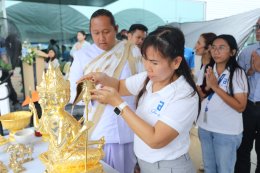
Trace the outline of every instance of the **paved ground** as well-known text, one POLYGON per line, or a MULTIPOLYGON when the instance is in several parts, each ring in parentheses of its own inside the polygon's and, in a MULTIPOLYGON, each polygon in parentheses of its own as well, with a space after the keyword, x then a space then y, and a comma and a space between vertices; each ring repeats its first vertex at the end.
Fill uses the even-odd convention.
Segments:
MULTIPOLYGON (((197 173, 201 173, 204 171, 199 171, 199 168, 202 162, 201 149, 200 142, 198 138, 197 129, 198 128, 193 128, 191 131, 191 145, 189 153, 190 153, 192 159, 195 166, 197 170, 197 173)), ((251 162, 252 160, 251 167, 251 173, 255 173, 254 172, 256 168, 256 154, 254 150, 253 149, 251 156, 251 162)))

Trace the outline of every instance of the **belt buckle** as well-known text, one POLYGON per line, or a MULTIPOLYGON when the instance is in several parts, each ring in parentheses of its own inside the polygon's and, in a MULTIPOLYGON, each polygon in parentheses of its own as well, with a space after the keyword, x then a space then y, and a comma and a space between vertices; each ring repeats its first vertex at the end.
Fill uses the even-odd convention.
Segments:
POLYGON ((254 106, 256 106, 260 105, 260 101, 256 101, 256 102, 251 101, 254 106))

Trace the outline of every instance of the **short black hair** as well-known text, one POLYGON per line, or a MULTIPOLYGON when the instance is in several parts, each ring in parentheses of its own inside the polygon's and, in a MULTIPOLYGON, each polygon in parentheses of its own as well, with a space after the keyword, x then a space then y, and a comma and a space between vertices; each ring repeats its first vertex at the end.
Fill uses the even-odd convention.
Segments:
POLYGON ((85 31, 81 30, 76 33, 81 33, 83 36, 87 36, 86 35, 85 31))
POLYGON ((91 20, 94 18, 101 16, 107 16, 109 18, 112 25, 112 26, 116 27, 116 23, 113 15, 109 10, 104 9, 100 9, 96 11, 91 15, 90 22, 90 28, 91 26, 91 20))
POLYGON ((52 45, 54 45, 58 42, 54 39, 50 39, 50 44, 52 45))
POLYGON ((140 30, 146 32, 148 31, 148 29, 145 25, 141 24, 132 24, 129 29, 128 33, 133 33, 137 30, 140 30))

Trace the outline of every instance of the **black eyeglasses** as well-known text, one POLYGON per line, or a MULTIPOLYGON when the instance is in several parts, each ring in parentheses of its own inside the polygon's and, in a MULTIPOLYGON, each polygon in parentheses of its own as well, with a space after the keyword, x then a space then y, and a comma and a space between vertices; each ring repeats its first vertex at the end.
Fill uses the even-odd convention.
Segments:
POLYGON ((260 29, 260 25, 258 24, 257 24, 252 27, 256 30, 260 29))

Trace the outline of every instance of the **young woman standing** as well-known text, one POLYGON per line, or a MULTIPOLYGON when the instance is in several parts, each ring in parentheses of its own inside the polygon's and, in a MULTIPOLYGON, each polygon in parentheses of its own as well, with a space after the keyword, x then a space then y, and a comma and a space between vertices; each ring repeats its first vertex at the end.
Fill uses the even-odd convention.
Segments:
POLYGON ((211 49, 211 54, 215 62, 213 68, 209 67, 206 70, 206 90, 212 90, 207 97, 202 102, 201 112, 198 120, 199 132, 199 136, 201 143, 205 173, 233 173, 236 160, 236 152, 241 142, 243 128, 242 113, 246 106, 248 89, 247 79, 244 71, 239 66, 236 60, 236 56, 238 50, 236 41, 232 35, 218 35, 213 41, 211 49))

